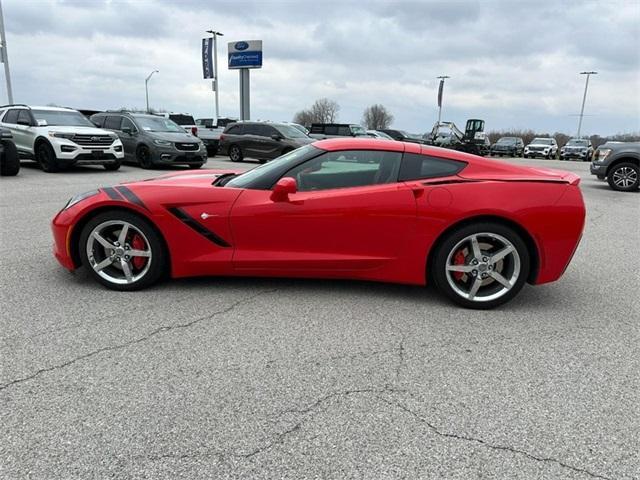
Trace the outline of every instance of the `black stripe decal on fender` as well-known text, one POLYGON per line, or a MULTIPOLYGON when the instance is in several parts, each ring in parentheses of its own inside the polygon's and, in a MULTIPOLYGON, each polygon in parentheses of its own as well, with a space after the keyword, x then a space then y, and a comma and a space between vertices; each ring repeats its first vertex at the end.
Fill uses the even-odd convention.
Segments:
POLYGON ((107 194, 110 199, 115 200, 120 200, 124 199, 122 197, 114 188, 110 187, 106 187, 101 189, 107 194))
POLYGON ((125 186, 116 186, 115 189, 124 197, 130 202, 135 204, 142 208, 149 210, 146 206, 140 199, 140 198, 135 195, 135 193, 125 186))
POLYGON ((183 210, 177 207, 171 207, 167 209, 181 221, 186 225, 213 243, 221 247, 227 248, 232 246, 228 242, 207 228, 190 216, 183 210))

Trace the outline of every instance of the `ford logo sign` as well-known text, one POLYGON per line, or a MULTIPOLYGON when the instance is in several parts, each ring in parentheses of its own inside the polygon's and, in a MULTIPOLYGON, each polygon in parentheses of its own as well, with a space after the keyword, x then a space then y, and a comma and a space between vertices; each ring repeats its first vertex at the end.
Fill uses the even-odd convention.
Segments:
POLYGON ((234 46, 236 50, 242 51, 247 49, 249 46, 250 45, 246 42, 242 41, 241 42, 237 42, 234 46))

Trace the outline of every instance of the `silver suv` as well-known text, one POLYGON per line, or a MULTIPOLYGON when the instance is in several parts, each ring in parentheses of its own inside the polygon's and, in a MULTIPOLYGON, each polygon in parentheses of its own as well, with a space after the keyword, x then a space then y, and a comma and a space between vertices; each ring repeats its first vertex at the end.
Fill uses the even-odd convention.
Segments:
POLYGON ((207 153, 205 145, 199 138, 185 131, 182 127, 171 120, 162 116, 122 111, 113 112, 109 111, 92 115, 90 120, 97 126, 110 131, 118 135, 124 146, 125 160, 134 162, 147 169, 162 165, 185 165, 191 168, 200 168, 207 160, 207 153))
POLYGON ((10 130, 20 157, 36 160, 46 172, 55 172, 77 165, 103 165, 106 170, 118 170, 124 155, 123 146, 117 135, 95 127, 84 115, 74 109, 57 107, 32 107, 20 104, 0 106, 0 127, 10 130))

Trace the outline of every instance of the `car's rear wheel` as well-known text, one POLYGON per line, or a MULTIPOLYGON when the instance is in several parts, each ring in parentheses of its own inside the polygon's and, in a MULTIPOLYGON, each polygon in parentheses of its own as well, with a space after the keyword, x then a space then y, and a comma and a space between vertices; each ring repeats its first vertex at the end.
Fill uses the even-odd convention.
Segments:
POLYGON ((17 175, 20 169, 20 161, 17 149, 15 145, 12 141, 3 141, 2 144, 3 147, 2 158, 0 158, 0 176, 13 176, 17 175))
POLYGON ((530 256, 524 241, 513 229, 499 223, 483 222, 466 226, 452 232, 437 247, 432 264, 432 278, 437 288, 455 302, 467 308, 482 309, 489 309, 505 303, 513 298, 522 288, 529 274, 530 264, 530 256))
POLYGON ((640 177, 639 167, 633 163, 627 162, 616 164, 607 174, 607 179, 611 188, 617 191, 637 191, 640 185, 639 181, 640 177))
POLYGON ((79 247, 80 256, 83 264, 98 282, 111 289, 123 291, 139 290, 153 284, 161 278, 165 271, 167 256, 163 242, 159 235, 149 222, 136 214, 122 211, 110 211, 98 215, 87 223, 80 236, 79 247))
POLYGON ((54 173, 60 170, 55 153, 52 146, 48 142, 43 141, 37 146, 36 151, 36 157, 37 161, 40 165, 43 170, 48 173, 54 173))
POLYGON ((236 162, 241 162, 243 159, 243 155, 242 151, 240 147, 236 145, 232 145, 229 149, 229 157, 231 161, 236 162))
POLYGON ((153 168, 152 156, 150 150, 144 145, 142 145, 137 148, 136 153, 136 158, 140 166, 144 169, 149 169, 153 168))

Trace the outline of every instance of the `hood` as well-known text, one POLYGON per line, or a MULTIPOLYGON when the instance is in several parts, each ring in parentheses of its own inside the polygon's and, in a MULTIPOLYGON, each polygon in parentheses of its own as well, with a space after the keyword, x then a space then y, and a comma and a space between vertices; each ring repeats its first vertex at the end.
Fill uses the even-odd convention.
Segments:
POLYGON ((49 131, 53 132, 66 133, 76 134, 97 135, 103 135, 114 136, 114 133, 106 130, 95 127, 73 126, 48 126, 46 127, 39 127, 41 128, 45 128, 49 131))
POLYGON ((210 186, 215 179, 224 174, 235 173, 235 174, 242 173, 242 170, 226 169, 200 170, 196 172, 191 171, 183 172, 173 173, 139 181, 125 182, 124 184, 128 186, 146 186, 187 187, 193 187, 210 186))
POLYGON ((156 132, 146 131, 146 134, 155 139, 156 139, 174 142, 192 143, 196 143, 200 140, 198 138, 188 133, 184 132, 156 132))

